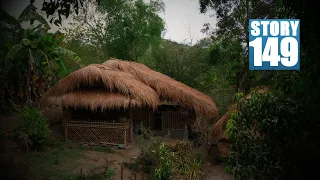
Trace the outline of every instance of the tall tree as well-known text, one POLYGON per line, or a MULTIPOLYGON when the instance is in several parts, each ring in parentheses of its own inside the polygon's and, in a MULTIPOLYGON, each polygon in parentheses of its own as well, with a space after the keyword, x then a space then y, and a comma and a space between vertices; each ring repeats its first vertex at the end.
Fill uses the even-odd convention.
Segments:
POLYGON ((274 18, 279 16, 278 8, 279 6, 272 1, 258 0, 246 0, 242 1, 236 0, 227 1, 213 0, 200 0, 200 12, 206 13, 209 8, 215 10, 218 21, 217 28, 213 29, 210 28, 210 24, 205 24, 203 31, 211 31, 212 35, 223 39, 223 41, 228 41, 235 42, 237 41, 242 44, 243 48, 242 53, 238 55, 237 62, 237 77, 234 81, 234 85, 237 91, 246 91, 250 88, 250 84, 254 84, 253 80, 254 74, 251 72, 249 72, 248 61, 248 50, 249 44, 248 29, 249 19, 254 18, 274 18))
POLYGON ((26 105, 28 106, 36 104, 42 92, 57 79, 61 72, 66 71, 63 61, 67 56, 72 57, 69 60, 79 64, 81 59, 71 51, 62 47, 64 37, 59 34, 48 33, 49 26, 45 19, 41 15, 37 14, 36 9, 32 4, 28 5, 17 19, 11 16, 2 10, 0 12, 1 16, 0 20, 1 26, 0 36, 3 41, 0 51, 0 81, 2 85, 0 89, 1 94, 0 99, 3 102, 0 107, 1 109, 11 103, 26 105), (21 25, 24 21, 33 24, 30 28, 24 29, 21 25))
POLYGON ((109 57, 116 57, 118 58, 136 61, 138 57, 144 54, 150 45, 158 43, 161 39, 162 32, 164 29, 164 25, 163 20, 159 17, 158 12, 162 11, 164 7, 162 1, 151 1, 150 3, 146 3, 141 0, 133 1, 128 1, 117 0, 113 1, 102 1, 100 6, 90 3, 86 5, 92 10, 76 18, 72 25, 73 28, 69 28, 67 32, 71 39, 84 44, 91 45, 97 48, 98 51, 102 52, 105 59, 109 57))
MULTIPOLYGON (((259 1, 233 1, 201 0, 200 2, 202 13, 208 8, 212 8, 217 11, 219 21, 218 26, 217 33, 222 30, 220 35, 224 35, 229 29, 233 30, 238 28, 235 24, 243 22, 241 18, 228 21, 235 17, 233 12, 246 12, 240 9, 248 10, 255 6, 264 8, 256 10, 252 8, 249 18, 296 18, 301 20, 301 71, 279 71, 272 74, 272 82, 273 95, 262 98, 255 97, 241 109, 233 118, 236 119, 234 132, 236 136, 233 142, 232 154, 229 158, 233 173, 236 172, 239 178, 247 179, 253 177, 257 179, 264 178, 272 174, 271 170, 281 169, 281 174, 276 172, 277 176, 288 179, 309 179, 310 175, 314 179, 320 179, 317 170, 320 166, 319 159, 320 144, 319 139, 319 119, 320 97, 319 93, 320 89, 319 62, 320 55, 319 50, 320 45, 318 29, 320 24, 316 23, 320 19, 316 7, 320 6, 315 2, 292 0, 294 1, 283 0, 259 1), (259 137, 253 135, 248 132, 248 128, 252 128, 260 133, 259 137), (265 159, 259 159, 263 155, 268 155, 265 159), (253 126, 252 121, 257 121, 253 126), (264 133, 270 133, 267 137, 264 133), (261 154, 258 158, 255 154, 261 154), (227 30, 223 25, 227 25, 227 30), (271 164, 276 162, 276 166, 271 164)), ((240 33, 246 36, 247 30, 240 33)), ((242 42, 247 38, 241 38, 242 42)))
POLYGON ((169 40, 162 40, 161 44, 154 46, 149 49, 148 54, 144 57, 139 59, 141 62, 153 68, 190 86, 195 88, 202 89, 205 85, 202 86, 201 78, 206 75, 206 71, 209 69, 208 62, 208 47, 202 47, 207 45, 205 44, 196 44, 193 46, 189 46, 184 44, 180 44, 169 40))

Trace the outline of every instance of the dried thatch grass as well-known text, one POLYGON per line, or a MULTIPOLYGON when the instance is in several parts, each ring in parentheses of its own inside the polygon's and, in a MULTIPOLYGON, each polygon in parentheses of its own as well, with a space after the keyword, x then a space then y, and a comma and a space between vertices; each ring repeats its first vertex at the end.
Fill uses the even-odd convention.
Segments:
MULTIPOLYGON (((237 104, 233 104, 225 114, 215 123, 210 132, 209 131, 210 136, 209 138, 214 141, 218 141, 222 139, 229 139, 229 138, 226 134, 226 125, 228 120, 230 116, 233 111, 238 109, 237 106, 237 104)), ((259 93, 265 93, 269 91, 270 87, 262 86, 263 87, 258 87, 253 91, 247 95, 245 96, 245 100, 247 101, 251 99, 252 95, 254 92, 259 93)), ((254 127, 253 129, 255 129, 254 127)))
MULTIPOLYGON (((73 92, 65 94, 65 95, 57 97, 51 97, 47 100, 52 104, 55 104, 61 107, 65 108, 69 108, 71 107, 76 109, 79 108, 88 108, 94 111, 101 109, 101 110, 106 109, 113 109, 128 108, 130 104, 130 100, 130 96, 114 93, 107 92, 100 90, 87 90, 85 91, 73 92)), ((150 100, 150 98, 148 99, 137 100, 131 99, 131 105, 134 107, 140 107, 145 106, 152 105, 153 109, 157 107, 157 101, 152 100, 152 98, 150 102, 145 100, 150 100)))
POLYGON ((173 79, 168 76, 161 73, 155 71, 142 64, 126 61, 115 59, 111 59, 102 64, 109 67, 116 68, 123 72, 126 72, 131 74, 144 83, 155 90, 162 101, 167 101, 176 103, 185 108, 190 108, 194 109, 197 115, 202 117, 211 118, 215 117, 218 113, 218 109, 216 105, 210 97, 180 82, 173 79))
POLYGON ((115 59, 111 59, 102 64, 93 64, 76 71, 58 82, 57 84, 47 91, 42 99, 42 105, 47 103, 65 107, 88 107, 92 110, 95 110, 99 107, 112 109, 121 107, 126 108, 128 105, 130 95, 135 101, 134 106, 148 106, 155 109, 161 102, 170 102, 178 104, 184 108, 193 109, 199 117, 212 118, 218 114, 218 110, 216 105, 210 97, 186 85, 158 72, 152 70, 143 64, 115 59))
MULTIPOLYGON (((68 76, 60 81, 55 85, 47 91, 42 99, 42 105, 47 103, 65 106, 65 103, 69 105, 78 103, 70 100, 73 98, 64 98, 64 101, 56 100, 52 100, 55 98, 61 99, 63 95, 73 92, 78 92, 82 90, 91 86, 96 86, 96 89, 104 90, 104 92, 108 92, 122 94, 128 97, 131 95, 134 100, 143 104, 149 105, 151 107, 156 108, 159 102, 159 98, 154 90, 138 80, 133 76, 127 73, 122 72, 116 69, 111 68, 103 65, 90 65, 72 73, 68 76), (68 99, 71 102, 67 102, 68 99)), ((93 97, 88 91, 85 97, 93 97)), ((96 101, 98 106, 102 100, 98 100, 100 101, 96 101)), ((126 107, 126 103, 124 103, 122 107, 126 107)), ((79 93, 75 95, 85 95, 79 93)), ((110 103, 110 108, 114 107, 110 103)), ((88 103, 91 100, 87 99, 88 103)), ((104 96, 105 98, 108 96, 104 96)), ((107 99, 103 99, 107 101, 107 99)))
POLYGON ((226 134, 226 125, 229 118, 231 114, 234 110, 237 110, 237 104, 233 104, 229 109, 214 125, 209 133, 210 135, 210 140, 217 141, 218 141, 222 139, 229 139, 229 138, 226 134))

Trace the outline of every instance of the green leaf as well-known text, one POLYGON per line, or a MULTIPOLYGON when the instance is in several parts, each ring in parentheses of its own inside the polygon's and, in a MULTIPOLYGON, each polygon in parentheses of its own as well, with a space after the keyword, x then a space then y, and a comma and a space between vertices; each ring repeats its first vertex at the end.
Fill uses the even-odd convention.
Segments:
POLYGON ((71 60, 75 63, 81 67, 83 67, 82 62, 80 58, 77 54, 70 50, 63 48, 60 47, 56 48, 55 52, 60 56, 64 56, 70 58, 70 60, 71 60))
POLYGON ((58 65, 62 68, 64 72, 67 72, 67 70, 64 64, 60 58, 58 58, 57 61, 58 65))
POLYGON ((14 59, 16 54, 23 49, 23 44, 22 46, 19 42, 19 44, 16 44, 11 47, 6 56, 5 63, 5 69, 7 69, 9 65, 10 61, 10 60, 14 59))
POLYGON ((32 25, 35 20, 36 20, 41 24, 43 25, 45 29, 49 30, 50 29, 50 25, 48 23, 45 19, 45 18, 41 16, 41 15, 36 12, 36 8, 33 4, 29 4, 23 11, 18 18, 18 22, 20 23, 25 21, 29 21, 32 25))
POLYGON ((29 50, 28 48, 29 52, 29 63, 32 71, 34 67, 34 62, 35 64, 33 54, 30 48, 29 50))
POLYGON ((26 38, 22 39, 22 43, 27 46, 31 44, 33 42, 28 39, 24 39, 26 38))

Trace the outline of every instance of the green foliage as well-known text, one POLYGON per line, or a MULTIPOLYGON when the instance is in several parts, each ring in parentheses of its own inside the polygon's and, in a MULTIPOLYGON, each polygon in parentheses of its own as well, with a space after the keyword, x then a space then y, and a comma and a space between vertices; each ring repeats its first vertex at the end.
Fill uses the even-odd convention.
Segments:
POLYGON ((148 139, 152 138, 153 133, 150 128, 145 127, 143 124, 143 122, 141 122, 138 130, 138 134, 142 136, 143 139, 148 139))
POLYGON ((191 145, 186 141, 179 141, 175 144, 169 147, 170 151, 173 152, 173 158, 172 156, 173 162, 173 166, 174 172, 178 173, 178 174, 186 176, 189 179, 201 179, 202 175, 203 167, 203 158, 204 160, 203 154, 199 153, 200 154, 195 154, 192 152, 191 145))
MULTIPOLYGON (((320 46, 319 40, 318 26, 313 23, 319 21, 319 17, 316 9, 312 8, 314 4, 310 2, 294 0, 254 1, 250 0, 242 1, 230 0, 232 1, 204 0, 200 2, 201 12, 206 12, 207 9, 214 9, 217 14, 218 21, 217 28, 212 30, 207 23, 204 30, 211 33, 218 38, 226 40, 225 43, 234 42, 239 42, 245 47, 248 45, 248 20, 252 18, 290 18, 302 19, 305 28, 301 30, 301 36, 305 38, 301 45, 301 67, 305 67, 300 71, 283 71, 279 72, 255 71, 248 71, 247 53, 247 48, 243 49, 243 53, 236 58, 235 61, 228 59, 223 65, 229 64, 230 69, 223 72, 228 75, 229 82, 234 85, 237 92, 243 92, 247 93, 247 90, 258 85, 269 85, 277 92, 271 97, 272 101, 265 99, 259 99, 258 102, 253 99, 247 104, 242 95, 237 98, 245 109, 249 108, 250 102, 256 105, 250 112, 243 113, 240 109, 240 116, 235 119, 236 123, 232 133, 234 141, 232 147, 237 150, 233 152, 233 165, 227 169, 231 172, 240 172, 239 178, 246 179, 246 173, 251 179, 253 173, 258 177, 253 179, 268 179, 268 174, 277 173, 271 169, 277 167, 276 162, 280 162, 281 170, 284 173, 271 178, 275 179, 280 176, 285 177, 285 179, 304 179, 310 176, 314 178, 314 174, 319 179, 315 169, 319 169, 319 151, 320 143, 319 139, 314 137, 319 137, 319 117, 320 88, 319 77, 319 55, 318 50, 320 46), (274 135, 279 137, 266 142, 269 137, 265 138, 253 136, 248 132, 248 128, 252 126, 251 122, 255 117, 258 122, 257 129, 263 133, 267 129, 274 131, 274 135), (259 114, 266 112, 276 120, 272 123, 277 125, 287 118, 275 111, 278 107, 287 108, 285 111, 290 117, 286 126, 282 125, 272 127, 264 122, 271 117, 266 116, 261 118, 259 114), (281 144, 281 137, 286 140, 285 145, 281 144), (264 104, 269 104, 263 109, 260 107, 264 104), (266 125, 261 129, 258 126, 262 124, 266 125), (235 157, 239 157, 237 166, 235 157), (241 131, 242 133, 241 138, 237 137, 241 131), (285 129, 285 132, 279 132, 279 128, 281 130, 285 129), (271 154, 263 154, 264 150, 271 154), (248 153, 256 154, 256 158, 248 153), (295 133, 292 139, 290 133, 295 133), (268 159, 266 161, 260 160, 264 158, 268 159), (268 145, 262 148, 262 144, 268 145), (267 177, 262 177, 263 173, 267 177), (262 168, 263 163, 266 167, 262 168), (303 158, 297 158, 303 155, 303 158)), ((222 53, 224 49, 216 45, 212 47, 212 58, 223 59, 229 54, 222 53)), ((234 53, 235 51, 231 50, 226 52, 234 53)))
POLYGON ((237 111, 233 111, 230 116, 230 117, 227 122, 226 128, 226 132, 229 138, 230 137, 232 139, 234 129, 237 127, 236 121, 233 119, 237 119, 238 117, 238 113, 237 111))
POLYGON ((72 62, 80 64, 81 62, 78 56, 72 52, 62 47, 63 45, 64 36, 60 33, 53 34, 48 32, 49 26, 45 19, 41 15, 37 14, 36 9, 32 3, 21 13, 21 14, 17 20, 5 12, 1 10, 1 30, 0 37, 5 41, 1 44, 0 57, 0 70, 1 68, 0 76, 2 77, 0 81, 3 85, 0 89, 1 93, 1 101, 6 102, 5 104, 9 104, 10 101, 22 106, 31 106, 36 105, 42 93, 59 78, 67 74, 63 61, 67 59, 72 62), (22 28, 21 23, 30 22, 30 27, 26 29, 22 28), (36 20, 38 24, 33 24, 36 20))
POLYGON ((153 170, 156 166, 158 159, 159 158, 157 153, 156 152, 156 148, 160 146, 160 142, 156 141, 154 142, 153 142, 149 145, 145 146, 141 148, 141 155, 138 157, 137 162, 139 163, 140 167, 140 169, 147 173, 151 174, 153 170))
POLYGON ((205 13, 209 9, 215 10, 218 22, 215 29, 210 28, 210 24, 205 24, 203 31, 212 34, 215 42, 211 48, 211 52, 210 54, 214 64, 221 62, 224 64, 229 64, 225 72, 228 76, 228 82, 234 87, 236 92, 246 92, 251 87, 263 84, 268 85, 270 82, 270 77, 273 73, 265 71, 249 71, 248 52, 248 45, 249 41, 248 32, 248 27, 249 19, 258 18, 275 18, 282 17, 283 11, 280 7, 281 5, 278 0, 272 1, 268 1, 260 0, 256 1, 248 0, 239 2, 235 0, 226 1, 210 0, 199 1, 201 12, 205 13))
POLYGON ((299 119, 299 113, 295 104, 291 101, 279 99, 267 93, 254 93, 249 101, 246 102, 242 97, 238 101, 239 111, 232 116, 232 121, 228 120, 227 132, 231 134, 230 139, 232 142, 231 151, 228 158, 228 168, 234 175, 238 179, 278 179, 283 177, 283 172, 284 160, 283 155, 286 153, 288 146, 287 142, 293 140, 298 135, 297 122, 295 119, 299 119))
POLYGON ((167 40, 163 40, 158 46, 154 46, 149 49, 145 57, 140 58, 139 61, 154 69, 171 77, 188 85, 192 87, 196 87, 199 89, 205 89, 207 84, 203 80, 208 77, 206 71, 208 71, 210 67, 208 65, 208 49, 199 44, 192 46, 181 44, 167 40))
POLYGON ((22 109, 20 112, 20 117, 23 121, 23 125, 22 123, 16 130, 18 137, 22 139, 29 139, 33 145, 37 146, 42 145, 46 142, 47 138, 48 135, 50 131, 48 127, 48 125, 44 116, 42 115, 40 111, 34 108, 25 108, 27 109, 22 109))
POLYGON ((89 3, 90 11, 85 15, 75 18, 67 32, 68 36, 69 36, 70 48, 76 52, 83 50, 84 60, 87 64, 91 63, 95 63, 107 60, 108 58, 113 57, 126 60, 137 61, 138 57, 143 56, 151 45, 158 44, 161 39, 161 35, 164 28, 164 23, 158 14, 159 12, 163 11, 163 5, 162 1, 151 1, 149 4, 141 0, 133 1, 114 0, 116 1, 101 1, 101 5, 97 6, 93 3, 89 3), (84 52, 91 54, 85 56, 84 52), (92 59, 93 56, 98 58, 92 59))
POLYGON ((174 179, 179 176, 182 176, 188 179, 201 179, 202 175, 203 167, 203 154, 193 154, 190 144, 186 141, 179 141, 173 145, 166 145, 157 139, 150 144, 144 145, 141 149, 141 153, 139 157, 133 162, 126 163, 126 166, 135 171, 139 171, 141 170, 149 174, 154 179, 174 179))
POLYGON ((108 168, 103 175, 102 179, 105 180, 110 180, 114 179, 115 173, 115 169, 111 168, 108 168))
POLYGON ((162 142, 157 148, 156 153, 157 153, 159 158, 157 164, 157 165, 153 171, 152 170, 151 176, 153 180, 169 180, 173 179, 173 174, 172 176, 173 169, 172 165, 173 163, 171 158, 172 154, 162 142))

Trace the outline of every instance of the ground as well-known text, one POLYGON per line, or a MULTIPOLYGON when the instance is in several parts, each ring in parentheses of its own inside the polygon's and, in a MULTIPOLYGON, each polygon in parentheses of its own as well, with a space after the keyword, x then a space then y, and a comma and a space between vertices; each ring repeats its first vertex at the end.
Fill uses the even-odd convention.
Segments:
MULTIPOLYGON (((36 179, 34 180, 48 179, 57 180, 64 179, 68 180, 77 179, 82 174, 86 176, 86 179, 101 179, 101 175, 106 172, 106 168, 115 170, 108 173, 114 173, 116 180, 120 179, 120 174, 122 164, 138 157, 140 152, 139 146, 143 146, 144 143, 148 143, 147 140, 143 142, 135 140, 135 144, 127 149, 121 149, 114 147, 100 147, 67 143, 62 142, 62 143, 42 150, 37 152, 35 151, 29 151, 26 156, 30 163, 29 168, 30 170, 28 179, 36 179)), ((224 164, 214 165, 208 162, 205 165, 205 175, 204 180, 229 180, 233 179, 230 175, 226 175, 224 164)), ((52 113, 55 118, 55 123, 48 122, 50 125, 51 133, 49 137, 52 140, 58 140, 62 138, 63 128, 57 123, 56 113, 52 113)), ((8 131, 18 124, 20 121, 18 115, 13 115, 4 119, 8 122, 2 125, 2 131, 8 131)), ((123 165, 123 176, 125 180, 134 179, 142 179, 146 176, 141 173, 135 173, 123 165)), ((166 144, 171 144, 175 142, 175 140, 166 138, 162 138, 162 141, 166 144)), ((196 152, 201 152, 205 153, 208 151, 203 147, 192 149, 196 152)), ((51 115, 49 114, 49 120, 51 115)))
MULTIPOLYGON (((51 179, 55 180, 62 179, 74 179, 81 174, 81 172, 87 176, 92 176, 95 174, 100 174, 104 172, 107 166, 115 170, 115 179, 120 179, 121 164, 138 157, 140 151, 138 146, 134 146, 127 149, 121 149, 110 147, 100 147, 86 146, 71 144, 65 144, 60 147, 50 150, 47 152, 33 152, 30 154, 31 160, 31 173, 34 174, 34 179, 51 179)), ((206 171, 205 180, 231 180, 233 178, 224 172, 224 165, 213 165, 210 163, 206 163, 205 170, 206 171)), ((124 166, 123 175, 124 179, 136 179, 142 179, 143 174, 139 173, 135 174, 134 172, 124 166)), ((170 144, 170 139, 166 141, 170 144)))

